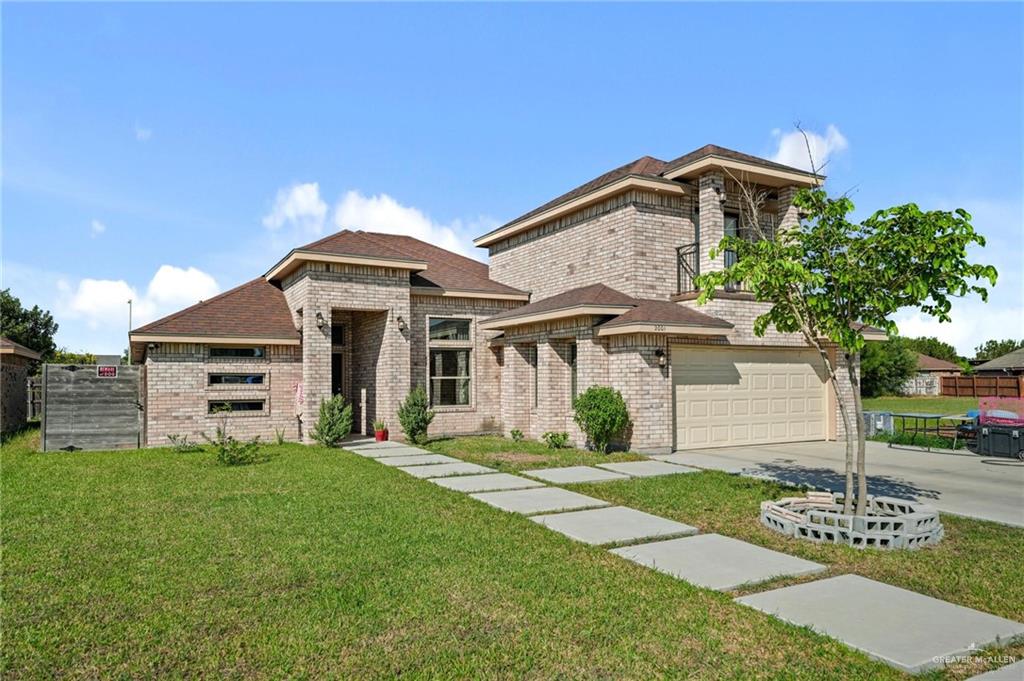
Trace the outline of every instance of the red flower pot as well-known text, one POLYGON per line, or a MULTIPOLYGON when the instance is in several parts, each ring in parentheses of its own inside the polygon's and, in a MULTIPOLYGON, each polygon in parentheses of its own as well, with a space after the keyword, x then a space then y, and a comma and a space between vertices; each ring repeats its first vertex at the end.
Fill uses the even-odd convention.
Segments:
POLYGON ((380 442, 389 440, 388 439, 389 434, 387 429, 383 430, 379 430, 375 431, 375 441, 380 442))

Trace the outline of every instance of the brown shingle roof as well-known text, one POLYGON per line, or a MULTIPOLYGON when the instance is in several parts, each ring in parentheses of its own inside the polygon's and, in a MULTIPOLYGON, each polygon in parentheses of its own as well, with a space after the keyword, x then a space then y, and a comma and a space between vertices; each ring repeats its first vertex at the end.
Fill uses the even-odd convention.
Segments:
POLYGON ((929 356, 919 352, 917 354, 917 367, 919 371, 960 371, 961 367, 955 363, 929 356))
POLYGON ((341 230, 309 244, 299 247, 294 250, 320 252, 338 255, 352 255, 377 258, 406 260, 415 259, 400 251, 392 248, 389 244, 381 240, 371 238, 372 234, 361 231, 341 230))
POLYGON ((727 321, 667 301, 633 298, 601 283, 574 289, 489 318, 487 322, 510 320, 514 322, 518 318, 584 306, 619 307, 624 311, 600 326, 607 327, 641 323, 654 323, 730 329, 734 326, 727 321))
POLYGON ((485 293, 510 294, 525 294, 522 291, 490 279, 488 265, 409 236, 369 232, 355 232, 376 244, 400 254, 404 257, 427 262, 427 269, 413 275, 412 282, 413 286, 433 286, 448 290, 461 290, 485 293))
POLYGON ((626 307, 635 305, 636 301, 629 296, 602 284, 594 284, 587 286, 573 289, 527 305, 490 317, 487 321, 498 321, 582 306, 597 306, 626 307))
POLYGON ((628 176, 636 176, 652 178, 661 178, 672 170, 710 156, 715 156, 811 176, 807 171, 715 145, 709 144, 668 162, 649 156, 645 156, 607 172, 508 222, 492 231, 499 230, 544 212, 562 204, 602 188, 628 176))
POLYGON ((261 277, 158 320, 135 329, 131 333, 160 334, 192 336, 247 337, 298 339, 299 335, 295 327, 283 292, 261 277))
POLYGON ((9 339, 5 337, 0 336, 0 351, 7 353, 19 355, 33 359, 40 359, 41 353, 9 339))
POLYGON ((608 321, 601 326, 608 327, 639 323, 694 326, 728 329, 732 329, 734 325, 726 321, 668 301, 642 299, 638 299, 634 308, 608 321))

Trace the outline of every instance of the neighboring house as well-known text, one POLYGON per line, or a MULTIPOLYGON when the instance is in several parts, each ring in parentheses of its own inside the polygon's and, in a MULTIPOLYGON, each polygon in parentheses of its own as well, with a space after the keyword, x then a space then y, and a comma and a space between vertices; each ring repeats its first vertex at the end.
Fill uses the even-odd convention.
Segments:
POLYGON ((957 364, 920 353, 915 353, 917 357, 917 373, 905 382, 902 388, 903 395, 941 395, 941 378, 947 376, 960 376, 963 369, 957 364))
POLYGON ((0 337, 0 400, 0 431, 6 433, 18 430, 26 425, 28 410, 28 399, 27 384, 32 365, 40 360, 41 354, 4 337, 0 337))
POLYGON ((707 253, 726 234, 746 235, 737 187, 728 174, 761 186, 771 197, 758 221, 765 229, 783 229, 798 223, 793 195, 817 181, 804 171, 718 147, 708 146, 669 162, 646 157, 612 171, 478 238, 475 245, 488 248, 491 267, 409 237, 346 230, 291 251, 261 278, 131 332, 132 359, 146 363, 146 443, 165 444, 169 434, 213 430, 212 410, 227 405, 235 434, 272 436, 275 428, 307 439, 321 400, 335 393, 353 401, 357 432, 368 433, 375 418, 387 419, 397 433, 397 408, 412 386, 426 386, 437 414, 431 433, 507 432, 516 427, 533 438, 547 431, 566 431, 583 441, 572 420, 571 399, 588 385, 609 385, 623 392, 633 423, 625 444, 639 451, 658 452, 697 447, 838 438, 845 436, 821 361, 798 334, 753 335, 752 320, 768 307, 737 287, 730 287, 705 306, 698 306, 692 280, 700 272, 723 267, 707 253))
POLYGON ((1021 376, 1024 375, 1024 348, 1020 348, 997 358, 979 364, 974 367, 974 373, 980 376, 1009 375, 1021 376))

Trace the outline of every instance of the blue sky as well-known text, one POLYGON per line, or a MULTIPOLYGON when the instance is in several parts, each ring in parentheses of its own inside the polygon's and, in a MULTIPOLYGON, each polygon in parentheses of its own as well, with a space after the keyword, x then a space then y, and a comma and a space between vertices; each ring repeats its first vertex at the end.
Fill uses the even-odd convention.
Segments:
POLYGON ((940 326, 909 313, 897 318, 905 334, 940 334, 967 354, 986 337, 1024 336, 1022 165, 1024 18, 1021 4, 944 4, 353 5, 54 5, 4 4, 2 12, 2 282, 26 303, 49 307, 60 322, 59 346, 115 353, 126 345, 127 297, 135 298, 137 324, 256 277, 288 250, 343 225, 412 233, 470 253, 472 238, 617 165, 646 154, 669 159, 709 142, 785 161, 795 120, 819 136, 834 191, 855 187, 854 200, 864 211, 913 200, 928 208, 966 207, 991 245, 977 256, 999 267, 1001 278, 986 309, 975 299, 956 304, 954 323, 940 326))

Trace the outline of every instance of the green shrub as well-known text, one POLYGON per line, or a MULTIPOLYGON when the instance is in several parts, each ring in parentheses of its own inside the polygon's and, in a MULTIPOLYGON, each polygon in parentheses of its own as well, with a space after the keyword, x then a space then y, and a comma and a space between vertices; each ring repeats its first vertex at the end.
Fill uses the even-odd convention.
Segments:
POLYGON ((334 447, 341 443, 351 432, 353 419, 352 414, 352 404, 346 404, 343 396, 335 395, 329 399, 321 401, 317 423, 311 431, 311 435, 316 442, 325 447, 334 447))
POLYGON ((426 392, 422 387, 418 387, 409 393, 398 411, 398 417, 404 433, 412 443, 419 443, 426 436, 428 428, 436 414, 430 409, 426 392))
POLYGON ((556 449, 567 448, 569 441, 569 434, 566 432, 549 432, 544 433, 542 436, 542 440, 547 444, 548 448, 556 449))
POLYGON ((388 430, 388 426, 387 422, 383 420, 378 419, 373 421, 373 428, 375 432, 385 431, 388 430))
POLYGON ((221 425, 216 428, 215 434, 212 438, 201 432, 201 436, 212 446, 218 462, 225 465, 242 465, 251 464, 263 460, 259 437, 244 441, 237 440, 227 432, 228 420, 227 415, 231 408, 221 408, 214 412, 222 414, 221 425))
POLYGON ((198 442, 190 442, 187 435, 171 434, 168 437, 175 452, 184 453, 200 451, 202 447, 198 442))
POLYGON ((628 409, 619 391, 609 387, 592 386, 574 400, 574 420, 587 436, 590 445, 594 450, 604 453, 613 439, 622 435, 630 424, 628 409))
MULTIPOLYGON (((953 449, 953 438, 946 437, 928 433, 891 432, 893 433, 880 433, 867 439, 899 445, 926 447, 942 449, 953 449)), ((968 441, 964 438, 957 438, 956 449, 962 449, 966 447, 968 441)))
POLYGON ((275 441, 278 446, 286 444, 285 433, 285 428, 275 428, 275 441))
POLYGON ((518 429, 512 429, 510 432, 510 438, 515 442, 520 442, 524 439, 524 435, 522 431, 518 429))

